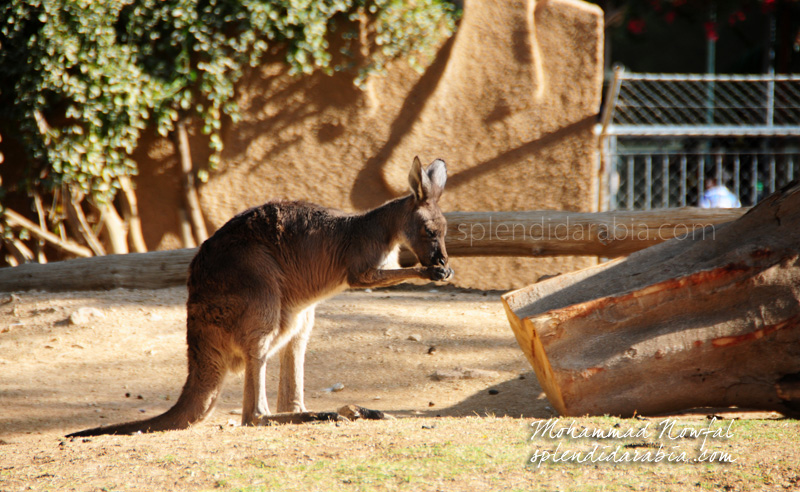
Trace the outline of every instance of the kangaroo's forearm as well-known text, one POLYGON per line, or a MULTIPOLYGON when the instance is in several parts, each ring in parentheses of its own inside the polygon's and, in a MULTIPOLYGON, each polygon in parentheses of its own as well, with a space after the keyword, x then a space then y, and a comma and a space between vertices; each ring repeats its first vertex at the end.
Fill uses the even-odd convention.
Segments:
POLYGON ((425 268, 408 268, 404 269, 393 269, 389 270, 377 269, 372 269, 355 276, 349 280, 350 287, 361 288, 375 288, 392 286, 407 280, 414 279, 429 279, 429 274, 425 268))

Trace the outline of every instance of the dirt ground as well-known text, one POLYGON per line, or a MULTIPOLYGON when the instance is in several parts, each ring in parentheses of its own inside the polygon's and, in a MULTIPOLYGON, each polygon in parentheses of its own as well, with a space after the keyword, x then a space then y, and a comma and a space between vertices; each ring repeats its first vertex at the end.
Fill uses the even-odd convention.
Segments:
MULTIPOLYGON (((106 436, 89 439, 64 440, 63 435, 89 427, 150 417, 167 410, 176 399, 185 379, 185 288, 56 293, 26 292, 0 297, 0 490, 366 490, 566 490, 582 483, 590 490, 694 490, 698 487, 723 490, 796 490, 800 485, 797 420, 776 420, 778 414, 749 414, 751 424, 737 426, 737 438, 723 448, 743 458, 732 466, 665 465, 632 467, 595 466, 525 468, 531 447, 529 426, 533 420, 555 417, 510 329, 497 292, 467 290, 431 285, 344 293, 319 305, 306 363, 306 405, 313 411, 331 411, 350 403, 385 411, 399 418, 393 421, 249 428, 239 428, 243 376, 230 374, 215 414, 191 430, 138 436, 106 436), (484 370, 477 379, 435 379, 432 374, 457 368, 484 370), (344 386, 340 391, 329 391, 337 382, 344 386)), ((274 410, 279 365, 273 359, 268 366, 268 396, 274 410)), ((631 426, 630 421, 609 421, 583 420, 584 425, 631 426)), ((703 423, 705 413, 683 418, 703 423)), ((554 443, 533 442, 535 448, 554 443)))
MULTIPOLYGON (((468 291, 432 285, 388 290, 346 292, 318 306, 314 332, 308 347, 306 366, 306 406, 313 411, 330 411, 350 403, 403 415, 432 415, 453 416, 494 414, 500 416, 550 417, 551 410, 510 329, 497 292, 468 291), (451 371, 458 367, 491 371, 477 379, 433 380, 435 371, 451 371), (345 386, 341 391, 328 391, 337 382, 345 386)), ((149 417, 164 411, 176 400, 186 376, 185 335, 185 288, 154 290, 116 290, 104 292, 20 293, 0 308, 0 393, 0 439, 12 443, 33 436, 58 436, 81 428, 149 417)), ((238 420, 242 397, 242 375, 230 374, 216 412, 203 426, 238 420)), ((274 411, 278 378, 278 362, 274 358, 268 365, 268 397, 274 411)))

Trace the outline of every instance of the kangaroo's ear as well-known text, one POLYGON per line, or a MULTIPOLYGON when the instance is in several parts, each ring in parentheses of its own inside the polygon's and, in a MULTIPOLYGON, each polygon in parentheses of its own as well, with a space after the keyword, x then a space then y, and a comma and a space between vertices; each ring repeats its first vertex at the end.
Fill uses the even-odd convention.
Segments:
POLYGON ((446 163, 441 159, 436 159, 427 167, 426 172, 430 179, 432 186, 431 195, 437 199, 441 196, 441 194, 444 189, 447 178, 447 170, 446 163))
POLYGON ((423 170, 421 163, 418 157, 415 157, 409 176, 409 182, 410 188, 417 201, 425 201, 429 196, 432 190, 432 184, 428 173, 423 170))

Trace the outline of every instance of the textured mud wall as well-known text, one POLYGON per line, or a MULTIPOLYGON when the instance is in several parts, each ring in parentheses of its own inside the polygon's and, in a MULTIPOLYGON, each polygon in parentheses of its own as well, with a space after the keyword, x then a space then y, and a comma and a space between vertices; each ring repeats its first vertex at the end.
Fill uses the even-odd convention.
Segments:
MULTIPOLYGON (((386 76, 373 77, 362 92, 345 73, 331 77, 320 74, 300 79, 289 76, 279 57, 253 71, 240 85, 238 98, 245 118, 224 129, 225 150, 220 168, 201 189, 201 200, 210 230, 216 229, 236 212, 273 198, 305 199, 346 210, 364 209, 406 192, 407 172, 415 154, 425 162, 441 156, 449 165, 449 180, 441 205, 445 211, 554 209, 593 212, 597 144, 591 130, 600 103, 602 80, 602 12, 596 7, 575 0, 503 1, 468 0, 457 34, 444 44, 421 76, 403 65, 392 68, 386 76)), ((138 183, 149 248, 179 247, 177 213, 179 207, 177 161, 171 142, 155 139, 137 151, 142 170, 138 183)), ((542 275, 568 271, 594 263, 594 258, 474 258, 453 260, 458 285, 502 289, 529 284, 542 275)), ((199 137, 192 143, 195 160, 202 163, 205 143, 199 137)))

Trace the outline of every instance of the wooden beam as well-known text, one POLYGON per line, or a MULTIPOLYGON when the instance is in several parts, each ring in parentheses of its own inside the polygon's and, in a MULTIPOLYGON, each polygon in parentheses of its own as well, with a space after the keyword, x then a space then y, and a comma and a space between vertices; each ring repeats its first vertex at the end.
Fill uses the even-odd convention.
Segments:
POLYGON ((682 208, 645 211, 621 211, 594 213, 582 213, 554 211, 494 212, 447 212, 448 228, 446 246, 449 256, 551 256, 578 255, 599 256, 608 258, 626 255, 673 238, 702 234, 705 228, 736 220, 745 213, 748 209, 704 209, 686 207, 682 208))
POLYGON ((196 252, 196 248, 102 256, 69 260, 44 264, 30 263, 17 267, 0 269, 0 291, 7 292, 30 290, 62 291, 75 290, 101 290, 117 288, 142 288, 157 289, 185 284, 188 274, 188 266, 196 252))
POLYGON ((603 264, 551 278, 502 296, 511 327, 554 408, 564 416, 658 414, 698 407, 736 407, 778 411, 788 415, 800 415, 800 302, 800 183, 795 182, 764 200, 737 221, 719 226, 712 236, 673 240, 603 264))
MULTIPOLYGON (((504 212, 447 212, 448 228, 445 247, 451 257, 481 256, 531 256, 584 255, 610 257, 625 255, 682 234, 699 233, 713 234, 713 226, 739 218, 746 209, 708 210, 684 208, 639 212, 576 213, 553 211, 504 212)), ((47 265, 29 264, 9 269, 0 269, 0 291, 43 290, 82 290, 119 288, 161 288, 185 283, 189 263, 196 252, 196 247, 179 250, 108 256, 47 263, 47 265)), ((401 264, 414 263, 413 253, 401 252, 401 264)))

